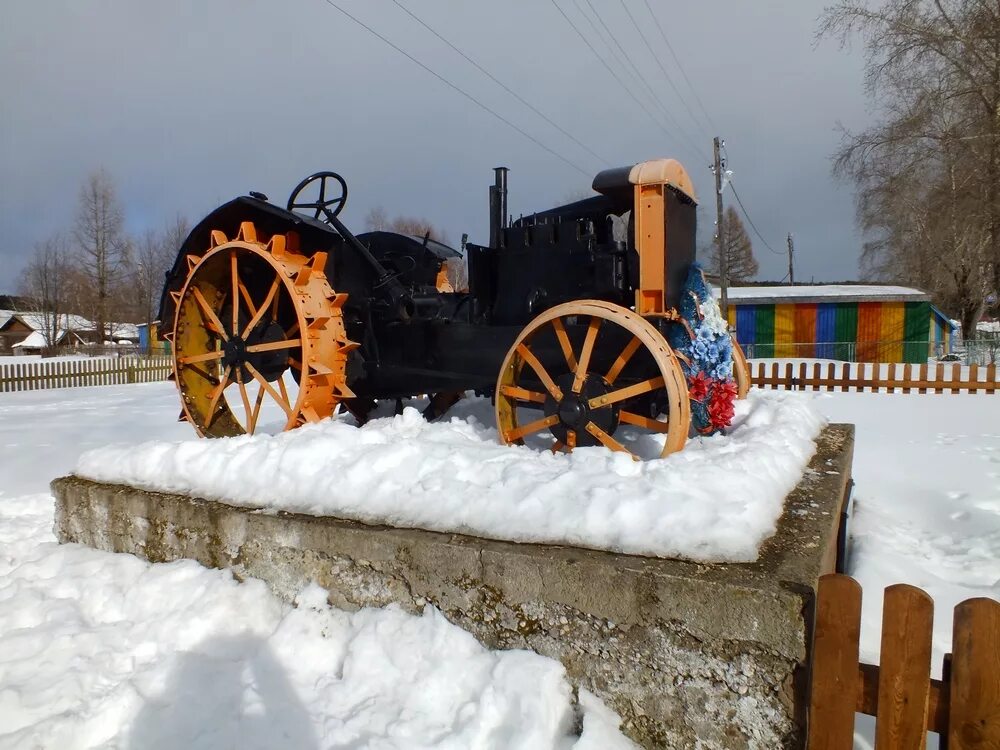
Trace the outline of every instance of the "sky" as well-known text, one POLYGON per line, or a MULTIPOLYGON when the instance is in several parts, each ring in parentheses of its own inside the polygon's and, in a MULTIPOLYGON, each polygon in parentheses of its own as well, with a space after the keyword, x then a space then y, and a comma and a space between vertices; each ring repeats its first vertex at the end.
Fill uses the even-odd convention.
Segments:
POLYGON ((861 52, 813 38, 825 0, 649 2, 682 66, 672 58, 643 0, 398 1, 602 159, 589 153, 511 96, 407 15, 393 0, 44 0, 4 0, 0 50, 0 292, 13 290, 35 243, 72 226, 80 184, 95 169, 107 170, 117 187, 130 233, 159 228, 179 213, 195 223, 218 204, 256 189, 281 205, 300 178, 326 168, 343 174, 350 188, 344 221, 359 233, 370 208, 430 219, 457 245, 463 232, 485 245, 492 166, 511 168, 509 207, 514 215, 546 209, 578 197, 600 169, 662 157, 678 157, 691 174, 699 197, 699 241, 709 242, 715 215, 710 161, 713 135, 723 137, 734 184, 762 239, 751 233, 762 279, 779 280, 787 273, 786 234, 794 234, 796 281, 856 279, 861 238, 856 228, 852 186, 832 178, 829 159, 840 140, 838 124, 857 131, 871 121, 863 94, 861 52), (451 88, 336 10, 332 1, 563 158, 559 159, 451 88), (660 125, 629 96, 557 10, 556 2, 660 121, 660 125), (629 55, 645 83, 611 57, 615 39, 629 55), (655 56, 649 51, 624 10, 633 14, 655 56), (687 76, 704 106, 706 117, 683 76, 687 76))

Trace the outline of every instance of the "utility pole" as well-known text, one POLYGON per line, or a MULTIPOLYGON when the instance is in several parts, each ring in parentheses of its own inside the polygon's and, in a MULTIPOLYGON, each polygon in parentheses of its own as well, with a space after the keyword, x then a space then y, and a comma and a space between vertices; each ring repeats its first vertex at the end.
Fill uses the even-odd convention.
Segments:
POLYGON ((794 271, 793 258, 794 248, 793 237, 791 233, 788 233, 787 237, 788 255, 788 269, 789 283, 794 286, 794 271))
POLYGON ((722 167, 720 155, 720 137, 715 137, 713 141, 715 185, 717 214, 716 228, 716 238, 719 261, 719 265, 721 296, 720 306, 723 319, 728 321, 728 258, 725 250, 723 236, 722 172, 722 167))

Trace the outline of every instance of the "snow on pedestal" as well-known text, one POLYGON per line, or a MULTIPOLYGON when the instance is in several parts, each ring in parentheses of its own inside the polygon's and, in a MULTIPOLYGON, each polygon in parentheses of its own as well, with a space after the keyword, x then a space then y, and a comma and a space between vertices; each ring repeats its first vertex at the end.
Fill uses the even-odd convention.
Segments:
MULTIPOLYGON (((499 444, 495 431, 473 416, 428 424, 412 407, 397 416, 375 420, 360 428, 336 419, 274 435, 105 447, 81 456, 74 474, 89 479, 194 496, 233 505, 294 512, 519 542, 554 543, 633 554, 707 561, 754 561, 762 542, 773 534, 787 494, 796 484, 815 449, 813 440, 825 422, 805 400, 787 393, 756 391, 740 403, 729 434, 691 440, 683 451, 663 459, 642 462, 599 448, 581 448, 568 455, 499 444)), ((481 415, 488 403, 476 398, 463 408, 481 415)))

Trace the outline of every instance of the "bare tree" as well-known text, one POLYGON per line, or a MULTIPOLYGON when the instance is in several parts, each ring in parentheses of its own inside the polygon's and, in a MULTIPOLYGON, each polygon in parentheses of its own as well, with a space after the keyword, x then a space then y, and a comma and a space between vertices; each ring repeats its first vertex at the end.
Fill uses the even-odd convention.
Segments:
POLYGON ((160 231, 147 230, 136 242, 130 265, 131 296, 135 303, 133 318, 148 325, 155 320, 166 274, 172 266, 180 248, 189 233, 189 225, 185 218, 178 215, 160 231))
POLYGON ((367 231, 384 231, 389 229, 389 220, 384 208, 380 206, 376 206, 371 209, 366 216, 365 223, 367 231))
POLYGON ((433 225, 429 220, 417 217, 398 216, 391 219, 384 208, 378 205, 369 210, 365 219, 365 224, 367 231, 387 231, 419 237, 429 236, 429 238, 443 243, 447 242, 447 234, 433 225))
POLYGON ((433 240, 443 243, 447 243, 447 236, 445 232, 437 228, 428 220, 421 218, 400 216, 393 219, 389 224, 390 231, 423 238, 428 237, 433 240))
MULTIPOLYGON (((421 218, 400 216, 390 219, 386 211, 379 205, 370 210, 366 216, 365 223, 367 231, 389 231, 421 238, 427 237, 432 240, 447 244, 447 234, 433 225, 429 220, 421 218)), ((451 259, 445 262, 445 269, 449 282, 455 291, 465 291, 468 287, 468 272, 464 257, 451 259)))
POLYGON ((57 234, 35 245, 32 256, 22 274, 20 285, 20 294, 25 298, 41 324, 41 333, 47 348, 55 347, 64 328, 67 309, 67 269, 69 261, 65 238, 57 234))
POLYGON ((861 266, 866 277, 918 285, 961 319, 965 331, 974 330, 987 290, 1000 288, 1000 5, 994 0, 888 0, 874 8, 861 0, 842 0, 824 13, 818 34, 838 36, 844 42, 858 34, 866 48, 866 89, 880 116, 878 124, 860 133, 844 132, 842 145, 835 157, 835 173, 853 180, 857 186, 859 223, 867 236, 861 266))
POLYGON ((123 214, 110 176, 100 169, 89 176, 80 190, 74 234, 77 245, 77 260, 80 271, 88 283, 91 291, 88 317, 94 321, 99 345, 110 335, 110 315, 112 311, 121 312, 114 295, 125 275, 129 253, 129 244, 123 228, 123 214))
MULTIPOLYGON (((722 245, 728 261, 728 281, 733 284, 748 280, 757 274, 759 267, 753 253, 752 242, 735 208, 729 205, 726 210, 723 217, 723 240, 722 245)), ((709 252, 709 272, 715 275, 719 274, 720 260, 718 247, 717 243, 713 243, 709 252)))

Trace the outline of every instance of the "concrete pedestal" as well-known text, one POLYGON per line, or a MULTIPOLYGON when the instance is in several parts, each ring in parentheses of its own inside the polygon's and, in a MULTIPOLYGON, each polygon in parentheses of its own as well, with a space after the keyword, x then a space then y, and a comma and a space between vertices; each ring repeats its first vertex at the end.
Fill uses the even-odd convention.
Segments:
POLYGON ((798 486, 789 496, 776 534, 764 544, 759 560, 750 564, 705 564, 622 555, 560 546, 509 543, 419 530, 372 526, 333 518, 284 513, 271 514, 188 497, 90 481, 72 476, 54 480, 57 534, 61 542, 76 542, 107 551, 131 553, 155 562, 187 558, 265 580, 279 596, 291 599, 310 580, 328 589, 332 605, 348 609, 397 603, 414 612, 428 602, 491 648, 526 648, 562 661, 573 683, 597 694, 623 717, 623 730, 646 748, 801 748, 806 663, 813 595, 819 575, 834 570, 841 510, 850 476, 854 426, 830 425, 817 438, 818 451, 798 486))

